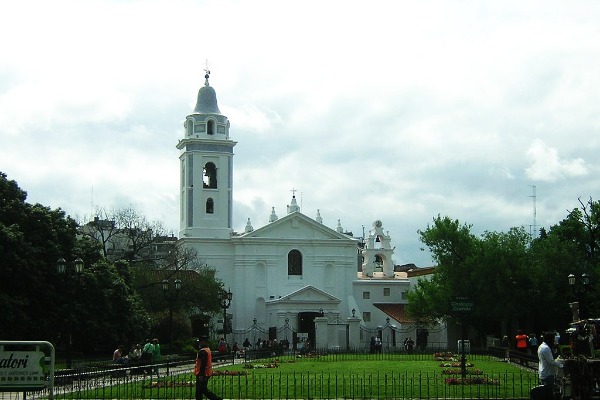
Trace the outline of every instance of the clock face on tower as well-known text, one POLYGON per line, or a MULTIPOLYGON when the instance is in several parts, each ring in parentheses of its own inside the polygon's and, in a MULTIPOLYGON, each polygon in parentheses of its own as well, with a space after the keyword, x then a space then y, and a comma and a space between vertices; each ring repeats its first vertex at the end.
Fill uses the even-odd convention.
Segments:
POLYGON ((373 227, 377 228, 381 228, 382 226, 382 222, 379 220, 375 220, 373 223, 373 227))

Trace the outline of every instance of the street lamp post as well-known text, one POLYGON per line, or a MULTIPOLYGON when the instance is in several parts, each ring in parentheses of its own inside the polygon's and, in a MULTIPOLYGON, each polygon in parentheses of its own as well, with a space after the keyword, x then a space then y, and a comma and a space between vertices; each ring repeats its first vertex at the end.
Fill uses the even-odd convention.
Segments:
POLYGON ((171 344, 173 341, 173 305, 177 298, 180 292, 181 288, 181 282, 178 278, 174 280, 174 290, 171 289, 170 281, 165 279, 161 283, 163 294, 168 305, 169 309, 169 343, 171 344))
POLYGON ((227 327, 227 309, 230 307, 233 294, 230 290, 226 291, 222 291, 220 299, 221 301, 221 306, 223 310, 223 336, 225 343, 226 341, 227 327))
POLYGON ((388 350, 390 349, 390 345, 391 327, 390 322, 391 320, 389 316, 387 317, 386 318, 386 326, 387 344, 387 348, 388 350))
POLYGON ((573 323, 580 319, 580 294, 588 288, 590 283, 590 276, 586 273, 582 274, 580 278, 580 283, 581 287, 578 288, 579 285, 577 277, 572 273, 567 276, 569 285, 571 287, 575 297, 576 301, 572 303, 569 303, 573 316, 573 323))
POLYGON ((288 332, 287 332, 289 328, 289 319, 287 316, 285 319, 285 324, 284 328, 285 332, 285 338, 287 344, 288 342, 288 332))
MULTIPOLYGON (((66 365, 67 369, 72 369, 72 324, 73 316, 71 307, 69 307, 68 327, 67 340, 67 346, 66 365)), ((62 257, 57 260, 56 265, 56 269, 59 275, 66 275, 67 271, 67 261, 62 257)), ((82 272, 84 267, 84 261, 80 258, 78 258, 73 261, 74 272, 77 276, 82 272)))

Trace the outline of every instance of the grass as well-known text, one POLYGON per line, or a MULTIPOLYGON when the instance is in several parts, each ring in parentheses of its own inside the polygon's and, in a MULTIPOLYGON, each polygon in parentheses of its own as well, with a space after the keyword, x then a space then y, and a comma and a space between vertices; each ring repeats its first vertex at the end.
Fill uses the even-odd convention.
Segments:
MULTIPOLYGON (((468 368, 469 378, 492 383, 459 384, 460 374, 442 374, 442 369, 460 371, 460 368, 440 367, 444 362, 432 360, 418 360, 401 355, 391 355, 385 358, 366 355, 334 355, 315 358, 296 358, 286 357, 258 360, 251 363, 255 368, 244 368, 243 364, 214 369, 217 371, 227 371, 225 375, 216 375, 210 381, 209 388, 222 397, 234 399, 293 399, 354 398, 359 399, 424 398, 529 398, 529 389, 538 384, 535 372, 522 369, 486 356, 471 356, 468 361, 475 366, 468 368), (274 360, 278 360, 276 368, 267 368, 274 360), (471 375, 475 370, 481 370, 481 375, 471 375), (449 384, 446 380, 450 380, 455 384, 449 384)), ((177 399, 194 397, 194 376, 189 373, 163 378, 159 381, 146 379, 124 381, 91 390, 74 393, 66 398, 148 398, 177 399)))

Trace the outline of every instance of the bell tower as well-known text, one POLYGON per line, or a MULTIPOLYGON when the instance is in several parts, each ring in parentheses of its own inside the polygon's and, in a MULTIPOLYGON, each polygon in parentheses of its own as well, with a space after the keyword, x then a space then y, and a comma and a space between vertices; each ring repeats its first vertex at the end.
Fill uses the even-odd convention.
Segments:
POLYGON ((394 253, 394 248, 391 249, 390 236, 384 233, 383 228, 382 220, 375 220, 372 226, 374 228, 369 231, 369 235, 366 239, 366 243, 365 247, 362 251, 363 260, 362 269, 363 276, 373 277, 375 272, 382 272, 384 277, 394 277, 394 262, 392 258, 394 253))
POLYGON ((210 238, 229 239, 232 231, 233 148, 237 144, 229 138, 230 120, 219 111, 215 91, 209 84, 210 71, 205 69, 205 85, 199 89, 196 105, 192 114, 188 115, 184 123, 185 132, 184 139, 180 139, 176 147, 180 150, 180 238, 210 238))

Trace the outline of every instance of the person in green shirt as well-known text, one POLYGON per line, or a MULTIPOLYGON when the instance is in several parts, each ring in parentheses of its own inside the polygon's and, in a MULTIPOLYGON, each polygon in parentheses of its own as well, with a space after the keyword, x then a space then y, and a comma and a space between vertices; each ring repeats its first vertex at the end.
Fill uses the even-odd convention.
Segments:
POLYGON ((160 359, 161 355, 160 345, 158 340, 159 339, 155 338, 152 341, 152 360, 153 364, 155 364, 154 371, 156 374, 158 378, 159 376, 159 370, 158 363, 160 359))
MULTIPOLYGON (((146 365, 151 363, 153 359, 154 347, 153 343, 150 339, 146 339, 145 344, 142 351, 141 361, 146 365)), ((144 368, 144 373, 147 374, 151 374, 152 372, 151 366, 146 368, 144 368)))

